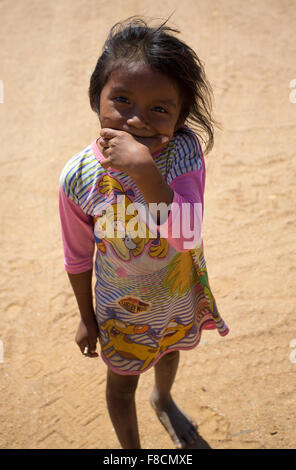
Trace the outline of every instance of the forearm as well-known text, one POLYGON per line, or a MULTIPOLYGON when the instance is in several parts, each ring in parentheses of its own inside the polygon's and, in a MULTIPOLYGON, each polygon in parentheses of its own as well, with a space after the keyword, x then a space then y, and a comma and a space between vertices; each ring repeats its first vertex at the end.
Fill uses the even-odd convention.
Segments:
POLYGON ((170 186, 167 183, 155 164, 153 162, 146 166, 142 171, 137 174, 133 176, 134 181, 141 192, 146 202, 146 204, 155 203, 157 204, 164 203, 168 205, 173 201, 174 193, 170 186))
POLYGON ((93 303, 92 280, 92 270, 76 274, 68 273, 68 277, 70 281, 73 290, 76 298, 82 320, 86 322, 89 320, 93 320, 95 313, 93 303))

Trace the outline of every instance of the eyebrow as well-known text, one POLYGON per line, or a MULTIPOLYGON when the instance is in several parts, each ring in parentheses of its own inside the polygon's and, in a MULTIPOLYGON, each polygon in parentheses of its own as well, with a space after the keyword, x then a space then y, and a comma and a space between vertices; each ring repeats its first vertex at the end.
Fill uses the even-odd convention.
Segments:
MULTIPOLYGON (((169 99, 159 99, 153 100, 156 102, 163 105, 170 106, 176 109, 177 109, 177 105, 175 101, 173 99, 169 99)), ((112 88, 112 93, 131 93, 131 91, 124 87, 120 86, 115 86, 113 87, 112 88)))
POLYGON ((171 99, 163 99, 165 100, 161 99, 163 100, 157 100, 158 103, 173 107, 174 108, 176 109, 177 107, 177 105, 175 101, 171 99))

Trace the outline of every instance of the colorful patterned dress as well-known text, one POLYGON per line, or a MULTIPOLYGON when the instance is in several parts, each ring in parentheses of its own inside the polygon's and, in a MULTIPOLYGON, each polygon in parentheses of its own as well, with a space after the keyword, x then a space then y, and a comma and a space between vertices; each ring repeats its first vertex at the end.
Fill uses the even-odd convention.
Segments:
POLYGON ((172 139, 164 150, 153 156, 156 165, 175 193, 171 210, 158 225, 150 223, 149 212, 142 195, 132 179, 126 174, 113 169, 105 170, 100 163, 103 158, 95 141, 72 158, 63 169, 60 179, 60 213, 66 272, 79 273, 92 269, 95 248, 95 271, 96 275, 95 296, 96 303, 95 310, 100 333, 101 357, 111 369, 120 374, 139 374, 152 367, 168 351, 192 349, 199 343, 202 329, 217 329, 222 337, 230 331, 218 312, 209 284, 201 236, 205 179, 205 166, 202 151, 197 137, 189 128, 183 127, 172 139), (191 219, 196 216, 192 231, 191 219), (184 206, 187 210, 182 212, 184 206))

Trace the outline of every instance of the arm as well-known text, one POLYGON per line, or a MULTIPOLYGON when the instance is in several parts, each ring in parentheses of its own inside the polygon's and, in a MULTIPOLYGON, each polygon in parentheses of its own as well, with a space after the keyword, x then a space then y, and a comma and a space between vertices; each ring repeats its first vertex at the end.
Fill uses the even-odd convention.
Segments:
POLYGON ((92 283, 92 270, 81 273, 75 274, 68 273, 68 277, 77 301, 78 306, 80 313, 81 319, 86 323, 91 322, 95 316, 93 304, 92 283))
POLYGON ((143 196, 145 200, 146 204, 157 203, 155 204, 164 203, 168 205, 173 201, 174 192, 170 186, 168 185, 152 159, 150 158, 147 163, 147 165, 141 169, 138 173, 133 175, 132 177, 143 196))
POLYGON ((95 353, 98 331, 93 304, 92 285, 92 272, 94 244, 93 225, 92 218, 83 212, 81 208, 65 195, 62 187, 60 187, 59 196, 59 206, 62 235, 65 260, 64 258, 65 270, 67 271, 69 280, 76 298, 81 318, 76 335, 75 340, 82 353, 87 344, 89 347, 89 351, 87 355, 90 357, 97 357, 97 353, 95 353))
POLYGON ((96 357, 99 355, 95 352, 96 348, 97 339, 99 332, 93 305, 92 282, 92 269, 86 272, 75 274, 68 273, 68 277, 75 295, 80 313, 81 318, 76 335, 75 340, 82 353, 87 345, 89 349, 87 355, 90 357, 96 357))
POLYGON ((95 243, 93 229, 93 221, 92 217, 85 214, 81 208, 66 195, 61 185, 59 191, 59 210, 61 226, 63 246, 64 250, 64 263, 66 272, 74 274, 90 270, 93 266, 93 256, 95 243))
POLYGON ((134 177, 135 182, 142 193, 147 204, 150 204, 149 211, 152 217, 157 223, 160 234, 163 238, 167 238, 168 242, 179 252, 186 252, 202 242, 203 195, 204 188, 203 181, 203 172, 199 170, 192 171, 179 176, 168 185, 156 167, 156 170, 147 168, 145 176, 138 175, 134 177), (164 202, 166 205, 164 210, 156 206, 164 202))
MULTIPOLYGON (((188 129, 183 133, 179 134, 175 142, 175 159, 172 166, 172 174, 169 174, 168 180, 170 181, 169 186, 173 194, 171 203, 168 210, 160 211, 161 215, 161 223, 158 219, 158 229, 160 234, 163 238, 167 238, 169 244, 173 246, 178 252, 185 252, 194 248, 202 243, 202 225, 204 206, 205 172, 205 164, 202 150, 198 139, 193 132, 188 129)), ((139 187, 142 183, 147 186, 147 190, 142 186, 145 193, 145 200, 154 201, 157 193, 151 193, 156 190, 164 202, 165 193, 156 188, 155 184, 157 179, 151 179, 147 177, 146 182, 143 177, 143 183, 138 182, 139 187)), ((155 214, 152 213, 152 217, 156 220, 155 214)))

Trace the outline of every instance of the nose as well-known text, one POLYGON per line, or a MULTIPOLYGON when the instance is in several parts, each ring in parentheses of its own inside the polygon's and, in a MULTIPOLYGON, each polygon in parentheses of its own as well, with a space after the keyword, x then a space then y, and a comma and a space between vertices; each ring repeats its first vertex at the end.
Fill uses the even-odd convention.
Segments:
POLYGON ((149 124, 144 112, 138 108, 133 108, 135 109, 132 109, 130 114, 127 120, 127 124, 131 127, 137 128, 140 129, 149 129, 149 124))

